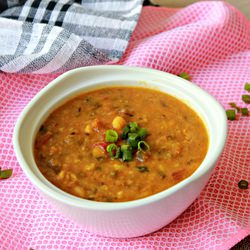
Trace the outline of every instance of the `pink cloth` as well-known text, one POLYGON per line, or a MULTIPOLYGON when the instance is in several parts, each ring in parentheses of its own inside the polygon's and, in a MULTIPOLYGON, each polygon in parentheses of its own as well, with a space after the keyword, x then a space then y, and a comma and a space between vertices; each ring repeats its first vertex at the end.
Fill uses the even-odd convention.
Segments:
MULTIPOLYGON (((39 192, 26 177, 20 167, 13 152, 12 135, 16 119, 24 107, 38 91, 56 77, 55 75, 22 75, 2 73, 0 85, 0 164, 3 169, 14 168, 13 176, 9 179, 0 181, 0 249, 9 249, 131 249, 228 249, 250 233, 250 190, 240 190, 237 185, 238 181, 242 179, 250 180, 250 117, 242 117, 237 121, 229 122, 228 140, 224 151, 208 184, 197 200, 180 216, 170 224, 155 233, 142 237, 131 239, 115 239, 100 237, 86 231, 81 227, 66 219, 50 206, 39 192)), ((235 102, 239 105, 248 106, 241 101, 245 82, 250 81, 250 24, 242 14, 232 7, 222 2, 201 2, 180 10, 154 7, 144 7, 141 17, 125 54, 118 64, 130 65, 153 68, 176 74, 184 71, 190 73, 193 82, 213 95, 225 108, 229 107, 227 102, 235 102)))

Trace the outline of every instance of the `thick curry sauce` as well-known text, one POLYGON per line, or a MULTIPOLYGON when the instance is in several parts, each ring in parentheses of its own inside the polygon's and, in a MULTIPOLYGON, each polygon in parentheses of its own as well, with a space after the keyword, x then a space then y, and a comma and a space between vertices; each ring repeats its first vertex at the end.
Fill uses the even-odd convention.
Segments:
POLYGON ((178 99, 161 92, 144 88, 120 87, 114 87, 97 90, 83 94, 69 101, 51 113, 40 129, 35 139, 34 154, 37 165, 44 176, 57 187, 73 195, 87 199, 97 201, 114 202, 136 200, 162 191, 176 184, 189 176, 199 167, 207 152, 209 140, 205 126, 197 114, 189 107, 178 99), (105 140, 105 131, 112 129, 119 134, 118 144, 124 143, 120 137, 124 128, 129 122, 135 122, 141 127, 146 128, 147 132, 146 142, 151 147, 141 158, 134 154, 132 160, 124 161, 119 158, 115 159, 110 156, 106 149, 110 143, 105 140))

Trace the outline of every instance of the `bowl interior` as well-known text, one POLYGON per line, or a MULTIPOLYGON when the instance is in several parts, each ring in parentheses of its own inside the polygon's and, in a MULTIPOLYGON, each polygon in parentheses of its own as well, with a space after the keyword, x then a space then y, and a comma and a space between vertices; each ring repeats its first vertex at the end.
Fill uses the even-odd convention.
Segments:
MULTIPOLYGON (((120 66, 96 66, 82 68, 67 72, 53 81, 33 98, 24 110, 19 118, 15 128, 13 141, 17 157, 25 173, 36 186, 43 191, 54 198, 62 200, 70 204, 90 206, 95 206, 96 202, 86 200, 70 195, 59 189, 49 182, 39 171, 35 163, 33 155, 33 145, 36 134, 41 125, 51 112, 56 108, 75 96, 88 91, 101 88, 116 86, 134 86, 150 88, 164 92, 175 97, 188 105, 199 114, 207 129, 209 137, 209 148, 206 156, 200 167, 191 176, 174 186, 162 192, 143 199, 129 202, 116 203, 117 208, 127 206, 128 203, 136 205, 142 204, 146 202, 151 202, 155 199, 160 199, 174 192, 178 189, 185 187, 186 184, 198 178, 208 171, 211 171, 223 148, 225 142, 227 129, 227 122, 225 113, 223 109, 215 99, 195 85, 179 77, 166 73, 154 70, 120 66)), ((115 204, 103 203, 102 208, 113 208, 115 204)))

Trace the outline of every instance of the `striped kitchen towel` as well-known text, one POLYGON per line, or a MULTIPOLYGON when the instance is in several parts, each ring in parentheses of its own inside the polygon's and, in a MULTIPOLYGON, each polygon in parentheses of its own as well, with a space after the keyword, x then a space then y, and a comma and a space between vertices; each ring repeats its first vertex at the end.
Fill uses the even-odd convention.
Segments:
POLYGON ((105 63, 119 60, 126 48, 132 32, 136 26, 141 10, 143 0, 61 0, 57 1, 43 0, 6 0, 0 2, 0 70, 4 72, 33 73, 52 73, 63 72, 78 67, 105 63))

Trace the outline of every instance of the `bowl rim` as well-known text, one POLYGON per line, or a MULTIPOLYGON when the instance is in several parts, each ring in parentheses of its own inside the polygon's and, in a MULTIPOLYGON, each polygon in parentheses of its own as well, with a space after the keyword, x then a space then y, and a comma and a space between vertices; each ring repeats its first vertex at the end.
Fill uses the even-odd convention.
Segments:
POLYGON ((13 139, 14 150, 18 161, 25 174, 33 184, 41 191, 51 198, 68 205, 76 207, 99 211, 114 211, 128 209, 148 205, 172 195, 178 191, 184 188, 189 184, 200 178, 213 168, 225 145, 227 134, 227 118, 224 110, 215 98, 196 85, 188 81, 170 73, 165 72, 153 69, 130 66, 116 65, 100 65, 94 66, 83 67, 71 70, 64 73, 48 83, 45 87, 36 94, 23 110, 19 116, 15 126, 12 141, 13 139), (173 186, 160 192, 147 197, 135 200, 122 202, 108 202, 92 201, 77 197, 57 188, 59 190, 52 189, 44 183, 35 175, 26 162, 20 148, 18 138, 20 128, 30 110, 36 101, 53 87, 59 84, 64 78, 72 76, 77 73, 80 73, 91 70, 112 70, 110 71, 119 70, 132 71, 140 73, 156 74, 162 77, 167 76, 180 81, 185 82, 186 86, 197 90, 198 92, 202 93, 213 102, 217 107, 221 120, 222 131, 221 138, 217 151, 214 153, 209 166, 204 167, 203 171, 195 172, 190 176, 173 186))

